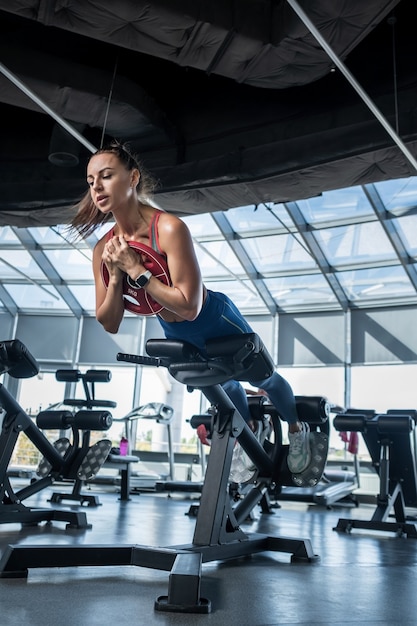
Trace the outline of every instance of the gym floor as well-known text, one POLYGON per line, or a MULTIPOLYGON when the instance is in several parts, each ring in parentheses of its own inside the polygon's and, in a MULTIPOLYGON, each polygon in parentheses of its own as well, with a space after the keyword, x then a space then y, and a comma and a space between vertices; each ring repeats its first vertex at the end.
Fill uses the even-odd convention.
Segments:
MULTIPOLYGON (((285 501, 271 513, 262 513, 259 506, 254 509, 252 518, 241 526, 246 533, 260 533, 275 537, 310 538, 314 553, 321 557, 313 563, 293 563, 288 553, 264 552, 232 560, 202 563, 201 599, 210 603, 210 612, 202 614, 154 610, 156 599, 168 593, 169 572, 131 565, 30 568, 28 578, 0 578, 0 621, 3 626, 68 626, 180 625, 283 626, 292 624, 346 626, 354 624, 415 626, 417 622, 417 539, 389 532, 353 529, 351 534, 332 530, 340 518, 371 520, 375 504, 335 505, 330 509, 313 504, 285 501)), ((67 530, 65 522, 42 523, 32 526, 10 523, 0 525, 0 550, 2 554, 8 545, 76 546, 144 546, 169 547, 192 543, 196 517, 188 514, 199 498, 183 494, 149 493, 133 494, 128 502, 121 502, 114 488, 94 485, 89 493, 99 494, 100 506, 83 507, 92 529, 67 530)), ((48 508, 51 492, 46 489, 26 501, 26 505, 48 508)), ((54 509, 78 510, 82 507, 68 502, 53 505, 54 509)))

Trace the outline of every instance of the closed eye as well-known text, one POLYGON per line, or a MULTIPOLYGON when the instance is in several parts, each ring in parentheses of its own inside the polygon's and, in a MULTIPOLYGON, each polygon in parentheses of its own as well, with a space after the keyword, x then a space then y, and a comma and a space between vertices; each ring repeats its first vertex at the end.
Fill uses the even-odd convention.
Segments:
MULTIPOLYGON (((103 179, 110 179, 112 176, 112 174, 101 175, 102 180, 103 179)), ((94 185, 94 180, 90 179, 91 180, 87 180, 87 185, 90 187, 94 185)))

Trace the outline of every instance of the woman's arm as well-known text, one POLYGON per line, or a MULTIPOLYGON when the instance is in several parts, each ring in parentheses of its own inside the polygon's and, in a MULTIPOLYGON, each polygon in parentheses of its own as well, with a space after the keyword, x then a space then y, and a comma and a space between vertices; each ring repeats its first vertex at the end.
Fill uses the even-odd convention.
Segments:
POLYGON ((167 286, 157 279, 153 277, 145 287, 150 296, 167 310, 184 320, 193 321, 200 313, 203 302, 203 286, 200 269, 197 260, 190 232, 187 226, 178 217, 165 213, 159 218, 158 231, 160 247, 166 253, 171 282, 171 286, 167 286))
POLYGON ((123 285, 123 273, 111 260, 105 250, 105 241, 103 237, 96 245, 93 252, 93 269, 95 284, 96 312, 96 319, 104 328, 108 332, 113 334, 117 333, 124 314, 123 285), (109 280, 107 290, 101 277, 101 261, 105 262, 109 273, 109 280))

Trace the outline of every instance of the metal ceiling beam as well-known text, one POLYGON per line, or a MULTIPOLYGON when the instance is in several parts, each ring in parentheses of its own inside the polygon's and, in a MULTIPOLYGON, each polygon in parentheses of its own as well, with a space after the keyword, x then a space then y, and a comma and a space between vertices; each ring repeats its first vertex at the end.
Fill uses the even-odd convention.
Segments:
POLYGON ((41 248, 30 233, 28 229, 22 228, 11 227, 13 232, 40 268, 45 275, 49 282, 56 290, 76 317, 80 318, 85 312, 79 303, 47 257, 41 248))
POLYGON ((416 292, 417 292, 417 273, 414 259, 409 254, 396 229, 392 219, 396 217, 388 211, 379 194, 374 184, 369 184, 362 187, 370 203, 396 254, 401 264, 408 276, 416 292))
POLYGON ((296 0, 287 0, 288 3, 318 42, 323 49, 328 55, 365 103, 404 155, 417 173, 417 161, 377 107, 348 69, 335 53, 326 41, 296 0))
POLYGON ((349 301, 333 270, 322 251, 308 225, 297 203, 292 202, 290 203, 283 203, 286 209, 296 227, 299 234, 302 238, 310 253, 330 287, 340 305, 345 312, 349 307, 349 301))
POLYGON ((49 115, 62 127, 71 135, 93 153, 98 149, 92 144, 80 133, 63 118, 52 109, 38 96, 2 63, 0 63, 0 72, 24 93, 43 110, 49 115))
POLYGON ((259 296, 273 317, 280 310, 270 292, 267 288, 261 275, 257 270, 250 259, 230 223, 224 214, 220 212, 210 214, 224 237, 225 241, 231 248, 237 257, 243 268, 248 278, 251 282, 259 296))

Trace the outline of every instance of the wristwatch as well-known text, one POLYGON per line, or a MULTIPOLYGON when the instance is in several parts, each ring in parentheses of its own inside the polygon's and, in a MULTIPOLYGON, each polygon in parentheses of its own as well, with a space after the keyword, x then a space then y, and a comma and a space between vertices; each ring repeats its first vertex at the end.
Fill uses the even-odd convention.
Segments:
POLYGON ((151 271, 147 270, 133 281, 132 281, 135 286, 139 288, 143 288, 149 281, 152 276, 152 275, 151 271))

